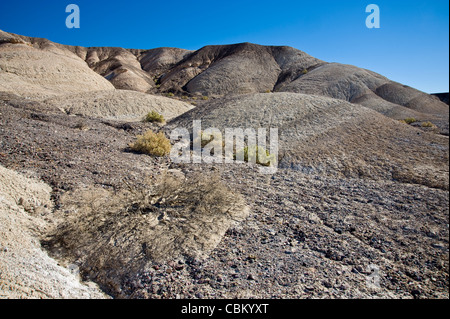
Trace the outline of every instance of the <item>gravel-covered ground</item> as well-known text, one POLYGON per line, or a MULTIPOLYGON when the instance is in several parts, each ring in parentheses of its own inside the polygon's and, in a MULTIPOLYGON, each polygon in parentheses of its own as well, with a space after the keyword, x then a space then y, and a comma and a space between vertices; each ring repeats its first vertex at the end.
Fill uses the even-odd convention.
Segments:
POLYGON ((188 176, 196 171, 216 173, 232 189, 241 193, 251 210, 247 219, 231 227, 214 250, 204 259, 189 258, 181 256, 175 260, 150 264, 147 268, 119 278, 120 286, 112 288, 100 282, 100 286, 115 297, 134 298, 448 298, 449 218, 448 191, 415 184, 408 184, 387 180, 355 179, 306 174, 288 169, 279 169, 275 175, 260 175, 257 168, 246 165, 174 165, 166 158, 158 158, 128 152, 127 145, 139 134, 149 128, 158 129, 151 124, 137 123, 124 123, 67 115, 30 101, 16 100, 4 97, 0 105, 0 164, 29 176, 41 179, 52 187, 56 210, 61 195, 70 190, 89 185, 101 186, 107 189, 120 189, 126 185, 140 185, 146 176, 157 177, 164 168, 178 169, 188 176))

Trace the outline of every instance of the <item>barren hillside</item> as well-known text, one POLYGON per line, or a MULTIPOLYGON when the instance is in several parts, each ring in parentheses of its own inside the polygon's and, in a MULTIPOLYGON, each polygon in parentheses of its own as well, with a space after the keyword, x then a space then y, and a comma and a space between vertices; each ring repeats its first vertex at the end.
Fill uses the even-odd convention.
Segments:
POLYGON ((192 127, 193 120, 202 120, 203 129, 211 127, 220 129, 223 133, 226 128, 267 128, 278 127, 280 148, 279 165, 284 168, 289 168, 311 174, 323 174, 335 176, 357 177, 394 180, 422 183, 431 186, 448 189, 448 138, 431 132, 426 132, 382 115, 368 108, 336 99, 293 93, 275 93, 271 94, 254 94, 222 99, 194 109, 171 121, 166 128, 168 132, 176 127, 192 127))
MULTIPOLYGON (((436 124, 444 134, 448 135, 448 106, 437 98, 417 90, 392 81, 374 72, 349 65, 324 62, 296 49, 287 47, 262 46, 249 43, 217 46, 207 46, 196 51, 191 51, 173 48, 161 48, 148 50, 115 48, 86 48, 60 45, 44 39, 26 37, 2 32, 0 42, 13 42, 21 48, 22 54, 44 55, 53 54, 63 55, 89 67, 106 79, 116 88, 156 94, 174 93, 178 95, 197 96, 224 96, 232 94, 262 93, 268 91, 301 93, 325 96, 363 105, 392 118, 400 120, 413 117, 421 121, 430 121, 436 124)), ((91 83, 80 77, 81 87, 66 88, 65 92, 85 91, 88 83, 93 91, 105 89, 105 83, 91 83)), ((20 78, 20 73, 12 70, 2 76, 12 77, 16 72, 20 78)), ((43 57, 32 57, 39 63, 46 63, 43 57)), ((7 70, 13 67, 13 60, 3 67, 7 70)), ((92 76, 88 71, 77 76, 92 76)), ((13 47, 11 43, 2 50, 9 50, 13 47)), ((3 91, 10 91, 15 88, 4 87, 3 91)), ((30 81, 18 78, 13 82, 30 81)), ((64 73, 64 68, 53 72, 64 73)))
POLYGON ((93 90, 113 90, 114 86, 108 81, 91 70, 85 62, 64 48, 48 43, 44 46, 40 48, 35 48, 31 43, 13 35, 11 35, 0 30, 0 90, 17 94, 24 97, 33 97, 52 96, 71 93, 85 92, 93 90))

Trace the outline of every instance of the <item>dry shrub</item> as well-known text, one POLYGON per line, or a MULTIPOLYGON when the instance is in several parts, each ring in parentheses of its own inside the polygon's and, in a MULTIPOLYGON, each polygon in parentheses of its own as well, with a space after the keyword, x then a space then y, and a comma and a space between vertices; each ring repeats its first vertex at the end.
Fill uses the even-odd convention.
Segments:
POLYGON ((129 145, 131 150, 142 153, 160 157, 164 156, 170 153, 171 147, 170 141, 163 132, 155 133, 150 130, 141 135, 137 135, 137 141, 129 145))
POLYGON ((115 193, 99 188, 91 188, 70 192, 61 199, 61 211, 70 212, 64 222, 54 230, 45 244, 52 252, 59 252, 59 256, 64 256, 68 261, 80 265, 81 275, 95 281, 112 294, 120 294, 120 287, 126 278, 144 269, 154 262, 162 262, 179 258, 201 258, 215 248, 228 228, 235 222, 244 219, 249 212, 241 196, 233 192, 219 180, 218 176, 207 176, 195 175, 186 179, 181 172, 179 174, 165 173, 155 184, 139 188, 132 187, 115 193))

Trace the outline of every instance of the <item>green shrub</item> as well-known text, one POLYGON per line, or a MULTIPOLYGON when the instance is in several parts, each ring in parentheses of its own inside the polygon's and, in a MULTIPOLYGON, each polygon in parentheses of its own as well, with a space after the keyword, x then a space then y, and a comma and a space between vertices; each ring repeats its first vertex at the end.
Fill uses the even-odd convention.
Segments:
POLYGON ((166 155, 170 153, 171 147, 170 140, 166 138, 166 137, 162 131, 156 134, 150 130, 141 135, 137 135, 137 140, 133 143, 128 146, 133 150, 137 152, 151 155, 161 157, 166 155))
POLYGON ((274 163, 276 159, 275 159, 274 155, 269 153, 269 151, 259 146, 253 146, 251 147, 245 146, 243 150, 241 150, 234 155, 234 159, 235 159, 239 156, 237 155, 242 155, 242 151, 244 154, 244 161, 247 162, 249 161, 249 157, 252 158, 250 157, 256 156, 256 163, 260 165, 267 166, 269 166, 274 163), (265 162, 261 162, 259 158, 259 153, 263 153, 265 156, 266 160, 265 162))
POLYGON ((417 122, 418 121, 414 118, 412 117, 408 117, 410 118, 407 118, 404 120, 406 124, 412 124, 417 122))
POLYGON ((436 126, 432 123, 428 121, 429 122, 426 122, 422 123, 422 127, 427 128, 435 128, 436 126))
POLYGON ((164 123, 165 121, 164 117, 158 113, 154 111, 150 111, 146 116, 145 115, 144 122, 156 123, 154 122, 160 123, 164 123))
POLYGON ((209 97, 207 96, 202 96, 202 99, 205 100, 209 100, 209 97))
POLYGON ((171 92, 167 94, 167 97, 174 97, 174 93, 171 93, 171 92))
POLYGON ((308 72, 307 68, 306 70, 305 68, 302 72, 303 75, 307 74, 308 72))

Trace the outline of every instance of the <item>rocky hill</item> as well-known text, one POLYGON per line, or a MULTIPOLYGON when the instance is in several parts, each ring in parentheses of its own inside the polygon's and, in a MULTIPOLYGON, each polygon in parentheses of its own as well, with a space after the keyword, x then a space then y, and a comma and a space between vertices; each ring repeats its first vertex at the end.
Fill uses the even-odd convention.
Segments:
MULTIPOLYGON (((161 48, 148 50, 115 48, 86 48, 60 45, 44 39, 26 37, 2 32, 0 36, 1 43, 14 42, 15 46, 3 46, 3 51, 21 48, 13 54, 37 55, 47 53, 58 54, 58 59, 70 57, 85 68, 86 64, 104 78, 95 77, 92 72, 86 72, 83 77, 93 76, 97 80, 80 78, 80 87, 65 88, 66 93, 76 90, 86 91, 88 87, 100 90, 107 89, 106 78, 115 88, 150 93, 173 93, 181 95, 196 95, 209 97, 251 93, 262 93, 267 91, 303 93, 330 97, 366 106, 395 119, 411 117, 424 121, 435 121, 444 132, 449 133, 445 122, 448 115, 448 106, 432 96, 401 84, 392 81, 376 73, 350 65, 324 62, 296 49, 288 47, 273 47, 244 43, 232 45, 209 46, 193 51, 171 48, 161 48), (88 81, 100 81, 92 83, 88 81)), ((15 59, 19 61, 26 56, 8 57, 8 65, 4 65, 5 72, 13 67, 15 59)), ((19 71, 11 70, 2 76, 21 76, 19 71)), ((46 62, 42 57, 34 56, 38 63, 49 63, 50 57, 46 62)), ((60 74, 68 73, 63 69, 53 71, 60 74)), ((52 67, 65 66, 63 62, 57 64, 53 63, 52 67)), ((73 73, 72 81, 83 70, 73 73)), ((8 91, 15 90, 11 87, 2 89, 8 91)), ((61 80, 56 78, 58 85, 62 85, 61 80)))

